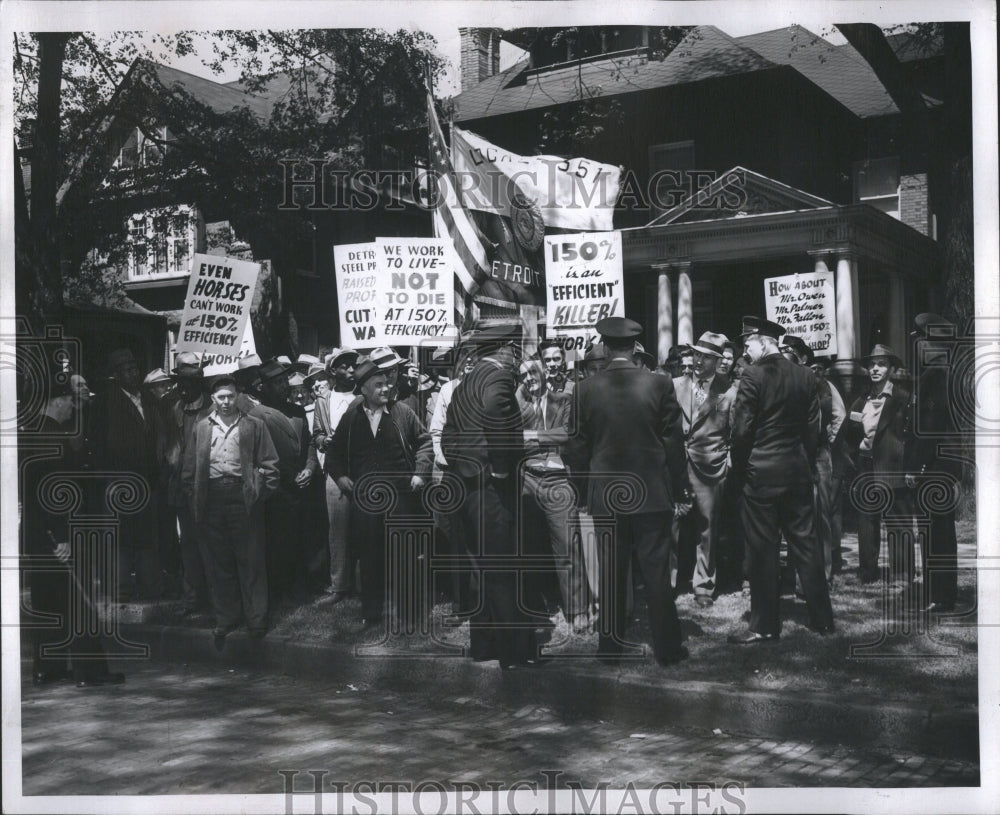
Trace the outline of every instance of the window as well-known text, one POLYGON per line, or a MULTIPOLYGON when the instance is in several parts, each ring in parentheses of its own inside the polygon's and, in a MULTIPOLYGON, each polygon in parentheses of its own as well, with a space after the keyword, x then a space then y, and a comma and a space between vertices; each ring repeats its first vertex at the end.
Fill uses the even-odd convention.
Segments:
POLYGON ((128 220, 128 277, 130 281, 147 279, 159 276, 176 276, 188 273, 192 254, 196 245, 199 214, 197 210, 187 205, 178 205, 134 214, 128 220))
POLYGON ((865 203, 875 207, 897 219, 900 219, 899 197, 899 157, 888 157, 855 162, 853 170, 854 198, 856 202, 865 203))
POLYGON ((137 127, 120 134, 115 142, 116 157, 112 166, 116 169, 132 169, 156 165, 162 161, 164 154, 168 147, 164 142, 174 141, 175 137, 166 126, 157 126, 150 131, 153 138, 149 138, 137 127))

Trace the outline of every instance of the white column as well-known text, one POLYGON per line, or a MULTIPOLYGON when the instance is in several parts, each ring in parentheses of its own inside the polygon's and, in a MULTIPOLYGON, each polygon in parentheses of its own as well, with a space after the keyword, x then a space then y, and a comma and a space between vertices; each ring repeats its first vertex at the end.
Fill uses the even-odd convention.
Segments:
MULTIPOLYGON (((835 280, 837 325, 838 359, 849 359, 856 358, 862 353, 857 346, 856 328, 858 319, 857 288, 857 264, 848 254, 838 254, 835 280)), ((817 258, 816 263, 816 271, 827 271, 826 261, 817 258)))
POLYGON ((657 303, 657 357, 659 362, 666 359, 670 349, 674 343, 673 334, 674 330, 673 319, 673 308, 670 277, 668 273, 661 270, 658 274, 657 303))
POLYGON ((681 271, 678 275, 677 333, 677 341, 679 345, 691 344, 694 340, 693 333, 693 310, 691 278, 688 271, 681 271))

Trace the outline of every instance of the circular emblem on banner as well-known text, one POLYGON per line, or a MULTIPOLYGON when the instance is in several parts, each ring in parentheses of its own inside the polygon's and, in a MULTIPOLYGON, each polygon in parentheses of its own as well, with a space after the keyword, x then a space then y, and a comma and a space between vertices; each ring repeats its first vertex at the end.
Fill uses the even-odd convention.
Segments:
POLYGON ((518 192, 513 196, 512 220, 514 235, 519 245, 527 251, 533 252, 542 246, 544 235, 544 224, 541 212, 536 202, 528 200, 522 193, 518 192))

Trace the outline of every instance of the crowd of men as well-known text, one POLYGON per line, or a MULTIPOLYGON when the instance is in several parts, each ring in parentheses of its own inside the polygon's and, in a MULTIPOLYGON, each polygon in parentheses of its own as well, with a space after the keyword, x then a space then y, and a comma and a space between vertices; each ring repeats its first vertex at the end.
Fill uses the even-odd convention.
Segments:
MULTIPOLYGON (((930 364, 908 388, 899 355, 880 343, 863 360, 870 383, 849 408, 808 345, 773 321, 744 317, 738 342, 714 331, 676 350, 661 364, 637 342, 644 329, 631 319, 607 318, 596 326, 600 338, 570 372, 561 345, 544 341, 526 358, 520 324, 483 325, 437 356, 437 377, 387 347, 365 355, 343 347, 318 357, 241 359, 233 372, 207 377, 198 355, 181 353, 169 373, 157 368, 142 379, 136 357, 125 348, 108 355, 106 386, 96 398, 80 375, 62 369, 51 380, 40 437, 58 441, 58 453, 22 467, 23 552, 33 560, 31 610, 62 615, 63 624, 36 629, 34 679, 39 685, 71 677, 82 687, 125 680, 109 671, 94 637, 83 644, 94 659, 74 659, 67 645, 73 591, 92 599, 73 564, 65 509, 41 498, 50 475, 136 474, 148 486, 148 500, 120 517, 109 587, 114 601, 175 599, 183 615, 212 620, 217 649, 243 623, 252 639, 263 638, 277 608, 310 602, 323 609, 360 594, 362 623, 415 631, 428 605, 412 602, 422 591, 449 596, 456 620, 470 620, 470 657, 509 669, 544 664, 536 633, 560 613, 574 632, 598 632, 597 658, 610 664, 643 655, 626 629, 638 596, 646 601, 654 660, 666 667, 687 657, 674 599, 689 590, 700 607, 749 584, 749 626, 728 641, 750 646, 777 640, 781 632, 780 597, 796 590, 807 601, 809 625, 819 636, 835 630, 830 594, 843 565, 840 544, 845 500, 858 511, 859 581, 899 581, 923 610, 953 610, 957 583, 954 500, 937 503, 923 547, 923 583, 917 583, 913 538, 901 532, 923 506, 918 496, 929 478, 960 479, 960 465, 940 455, 939 442, 952 432, 947 365, 930 364), (888 532, 889 573, 878 569, 883 521, 888 532), (406 528, 431 530, 427 549, 407 541, 406 528)), ((914 327, 930 348, 953 327, 936 315, 922 314, 914 327)), ((80 492, 94 513, 102 498, 92 489, 80 492)))

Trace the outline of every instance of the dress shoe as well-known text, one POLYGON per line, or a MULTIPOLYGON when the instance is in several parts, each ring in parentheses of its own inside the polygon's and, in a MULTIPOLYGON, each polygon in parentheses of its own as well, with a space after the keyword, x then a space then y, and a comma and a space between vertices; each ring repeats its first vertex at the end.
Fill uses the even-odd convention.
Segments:
POLYGON ((316 606, 327 606, 336 605, 347 599, 349 593, 337 591, 339 592, 333 592, 325 593, 316 600, 314 604, 316 606))
POLYGON ((501 669, 505 671, 519 669, 537 669, 545 667, 552 659, 545 657, 531 657, 507 663, 501 662, 500 665, 501 669))
POLYGON ((267 628, 255 628, 248 630, 248 635, 250 640, 258 642, 264 639, 267 633, 267 628))
POLYGON ((61 681, 69 680, 70 676, 69 671, 65 670, 38 670, 33 673, 32 681, 34 686, 42 686, 55 683, 61 681))
POLYGON ((214 629, 212 633, 215 648, 220 654, 224 647, 226 637, 235 629, 235 625, 230 627, 218 628, 214 629))
POLYGON ((109 672, 107 673, 97 674, 86 677, 76 682, 76 688, 84 688, 108 685, 116 685, 125 683, 125 674, 116 672, 109 672))
POLYGON ((732 634, 727 637, 727 642, 731 644, 740 645, 753 645, 776 642, 780 636, 776 634, 761 634, 753 631, 749 631, 742 634, 732 634))
POLYGON ((383 625, 383 617, 366 617, 361 619, 361 624, 363 628, 370 628, 383 625))
POLYGON ((955 610, 955 603, 931 602, 921 610, 925 613, 949 613, 955 610))
POLYGON ((661 667, 669 667, 682 661, 689 658, 690 654, 687 648, 681 645, 677 650, 670 652, 661 659, 656 660, 661 667))
POLYGON ((833 634, 837 631, 832 623, 824 626, 809 626, 809 629, 820 636, 825 636, 833 634))
POLYGON ((626 664, 636 664, 643 661, 642 656, 638 654, 633 655, 597 652, 596 657, 600 663, 613 667, 620 667, 626 664))
POLYGON ((695 601, 698 606, 704 608, 710 607, 714 605, 714 601, 711 596, 705 595, 695 595, 695 601))

